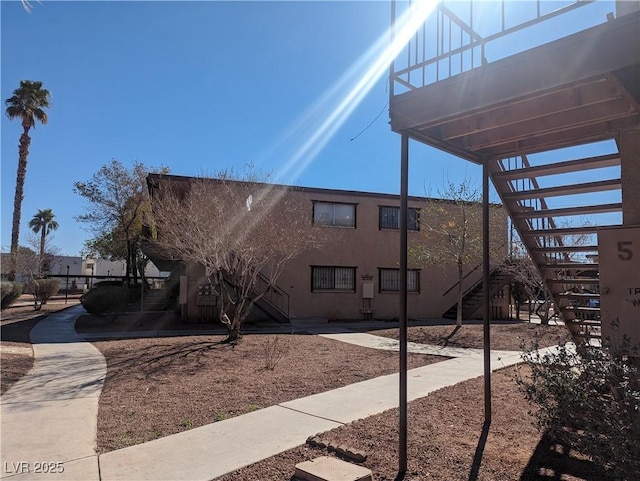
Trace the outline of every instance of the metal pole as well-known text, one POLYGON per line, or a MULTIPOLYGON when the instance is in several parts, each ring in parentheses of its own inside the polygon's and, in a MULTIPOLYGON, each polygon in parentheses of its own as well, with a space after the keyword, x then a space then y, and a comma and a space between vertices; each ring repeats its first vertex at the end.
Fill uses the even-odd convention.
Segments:
POLYGON ((67 304, 68 300, 69 282, 69 270, 70 266, 68 264, 66 267, 66 280, 65 299, 65 304, 67 304))
MULTIPOLYGON (((396 3, 395 0, 392 0, 391 5, 391 17, 390 40, 390 45, 393 45, 395 36, 396 7, 396 3)), ((395 61, 393 58, 390 64, 389 79, 389 90, 390 108, 392 99, 393 101, 394 91, 394 86, 395 84, 394 79, 395 61)))
POLYGON ((408 227, 408 159, 409 137, 404 132, 401 136, 401 194, 399 219, 400 241, 399 276, 400 299, 399 314, 399 341, 400 345, 399 394, 399 474, 404 474, 407 470, 407 349, 407 285, 408 263, 407 249, 408 245, 407 239, 408 227))
POLYGON ((489 258, 490 254, 489 249, 490 232, 489 217, 489 159, 485 159, 483 163, 483 174, 482 179, 483 201, 482 215, 483 229, 483 316, 484 369, 484 401, 485 425, 488 426, 491 422, 491 372, 490 349, 490 301, 489 282, 490 278, 489 265, 489 258))

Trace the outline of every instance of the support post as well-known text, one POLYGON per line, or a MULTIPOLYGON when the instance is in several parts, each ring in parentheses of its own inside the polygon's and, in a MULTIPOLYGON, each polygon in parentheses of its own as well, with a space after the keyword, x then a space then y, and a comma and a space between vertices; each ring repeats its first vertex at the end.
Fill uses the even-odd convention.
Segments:
POLYGON ((401 194, 399 219, 400 241, 399 272, 400 303, 399 310, 399 342, 400 346, 399 375, 399 466, 399 474, 404 474, 407 469, 407 350, 407 304, 408 242, 408 153, 409 137, 404 132, 401 136, 401 194))
POLYGON ((66 279, 65 298, 65 303, 66 305, 68 301, 69 283, 69 271, 70 267, 68 264, 66 267, 66 279))
POLYGON ((485 425, 488 426, 491 422, 491 372, 490 349, 490 291, 489 287, 490 277, 489 265, 490 253, 489 249, 490 237, 489 208, 489 159, 484 159, 482 173, 482 186, 483 196, 482 207, 483 239, 482 249, 483 251, 483 338, 484 370, 484 405, 485 425))

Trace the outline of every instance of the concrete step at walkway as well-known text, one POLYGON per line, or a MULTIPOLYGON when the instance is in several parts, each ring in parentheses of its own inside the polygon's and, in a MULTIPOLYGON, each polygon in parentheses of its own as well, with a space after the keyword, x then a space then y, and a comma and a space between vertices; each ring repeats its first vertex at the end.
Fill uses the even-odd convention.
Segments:
POLYGON ((30 333, 34 354, 34 368, 0 398, 2 451, 0 462, 1 469, 0 478, 9 478, 19 480, 98 480, 99 476, 96 443, 98 400, 106 373, 106 361, 99 351, 76 334, 74 328, 75 319, 85 311, 80 305, 48 316, 37 324, 30 333), (53 472, 46 474, 36 473, 37 463, 52 462, 53 472))

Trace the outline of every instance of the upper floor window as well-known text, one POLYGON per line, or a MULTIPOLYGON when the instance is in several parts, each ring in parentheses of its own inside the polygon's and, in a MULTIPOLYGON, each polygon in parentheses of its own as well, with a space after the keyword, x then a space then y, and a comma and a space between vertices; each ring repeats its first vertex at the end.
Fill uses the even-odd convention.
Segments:
POLYGON ((356 205, 354 204, 319 202, 314 202, 313 207, 313 223, 317 225, 348 227, 355 227, 355 221, 356 205))
MULTIPOLYGON (((400 276, 400 269, 379 268, 379 288, 380 292, 399 292, 400 288, 399 284, 400 276)), ((410 269, 407 273, 407 292, 420 292, 420 271, 417 269, 410 269)))
POLYGON ((343 291, 355 292, 355 277, 356 267, 315 266, 312 266, 312 291, 326 290, 343 291))
MULTIPOLYGON (((400 208, 395 206, 380 206, 379 213, 379 229, 399 229, 399 218, 400 208)), ((419 214, 420 210, 416 208, 408 208, 408 230, 415 231, 419 231, 419 214)))

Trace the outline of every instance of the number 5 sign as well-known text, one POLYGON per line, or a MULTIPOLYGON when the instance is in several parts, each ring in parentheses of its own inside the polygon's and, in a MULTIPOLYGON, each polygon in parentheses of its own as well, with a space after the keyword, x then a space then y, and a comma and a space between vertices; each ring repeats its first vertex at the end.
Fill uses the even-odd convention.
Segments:
POLYGON ((619 344, 622 340, 624 334, 628 335, 631 339, 632 346, 640 346, 640 226, 629 227, 621 226, 615 227, 598 229, 598 255, 600 282, 602 331, 603 341, 608 337, 615 343, 619 344), (619 327, 616 332, 612 327, 616 320, 619 327))

